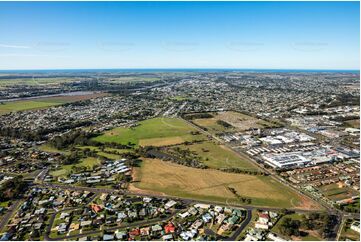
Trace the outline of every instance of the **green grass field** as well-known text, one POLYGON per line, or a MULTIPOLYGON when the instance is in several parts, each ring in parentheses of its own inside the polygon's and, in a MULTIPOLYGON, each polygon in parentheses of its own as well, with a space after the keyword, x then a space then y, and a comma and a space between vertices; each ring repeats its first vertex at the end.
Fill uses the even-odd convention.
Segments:
POLYGON ((108 80, 107 81, 107 82, 118 83, 138 82, 151 82, 160 80, 161 79, 157 77, 143 76, 127 76, 123 77, 114 77, 108 80))
POLYGON ((128 144, 128 141, 137 145, 160 145, 158 146, 167 145, 171 145, 184 142, 185 141, 191 141, 195 139, 202 139, 206 138, 202 135, 193 135, 189 132, 197 130, 182 120, 174 118, 155 118, 150 120, 141 121, 137 127, 131 128, 119 127, 106 132, 102 135, 94 138, 94 140, 105 143, 108 142, 115 142, 121 144, 128 144))
POLYGON ((190 145, 179 145, 180 148, 184 149, 188 149, 197 153, 198 156, 202 157, 202 162, 206 165, 211 168, 238 168, 246 170, 250 170, 254 171, 259 169, 246 157, 240 157, 238 154, 224 146, 218 145, 210 141, 205 141, 201 143, 197 143, 190 145))
POLYGON ((240 196, 253 199, 251 205, 273 207, 296 208, 305 208, 306 207, 312 209, 310 205, 316 205, 311 201, 302 197, 281 184, 278 183, 269 177, 265 177, 231 173, 227 173, 212 169, 197 169, 155 159, 148 159, 141 163, 141 167, 135 169, 134 178, 135 181, 132 185, 130 189, 146 191, 152 194, 165 194, 179 197, 226 203, 237 205, 243 205, 227 187, 231 187, 235 189, 240 196))
POLYGON ((31 100, 28 100, 24 101, 7 102, 3 104, 0 104, 0 114, 8 113, 11 112, 27 110, 44 108, 52 106, 64 104, 65 102, 46 100, 39 100, 35 101, 31 100))
POLYGON ((11 201, 3 201, 5 202, 0 202, 0 207, 4 207, 4 208, 8 207, 8 206, 10 202, 11 201))
POLYGON ((5 79, 1 79, 1 75, 0 77, 0 87, 14 86, 21 85, 33 86, 42 85, 59 85, 59 84, 72 82, 81 80, 83 79, 79 77, 74 78, 74 77, 55 77, 33 78, 23 78, 5 79))
POLYGON ((58 153, 67 154, 71 153, 69 151, 56 149, 57 148, 53 147, 49 144, 42 144, 44 145, 38 146, 39 151, 40 150, 45 152, 54 153, 58 153))
POLYGON ((85 95, 65 96, 49 97, 43 98, 39 98, 26 100, 12 101, 0 103, 0 115, 5 114, 10 112, 14 112, 27 110, 47 108, 53 106, 61 105, 67 103, 74 102, 100 96, 105 94, 91 94, 89 95, 85 95))
POLYGON ((100 148, 92 146, 78 146, 77 148, 81 149, 85 149, 88 148, 88 149, 96 151, 98 155, 103 156, 107 158, 112 160, 116 160, 121 158, 121 156, 117 154, 113 154, 113 152, 116 152, 120 154, 130 152, 132 152, 132 150, 126 149, 105 148, 104 148, 103 152, 100 148))
POLYGON ((51 175, 57 177, 65 177, 70 174, 73 166, 78 166, 76 167, 84 166, 90 168, 91 168, 95 165, 100 164, 101 161, 98 159, 91 157, 87 157, 87 158, 80 160, 82 161, 76 164, 66 165, 62 165, 61 169, 53 171, 50 172, 51 175))

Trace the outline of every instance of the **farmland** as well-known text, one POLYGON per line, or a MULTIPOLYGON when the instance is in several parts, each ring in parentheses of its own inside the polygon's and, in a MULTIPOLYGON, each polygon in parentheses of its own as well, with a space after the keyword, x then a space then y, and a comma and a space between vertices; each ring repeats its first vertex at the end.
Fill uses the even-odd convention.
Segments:
POLYGON ((190 141, 198 139, 205 139, 204 135, 196 134, 191 134, 191 132, 196 132, 197 130, 186 123, 183 120, 171 118, 155 118, 150 120, 141 121, 138 126, 130 128, 122 127, 116 128, 109 131, 98 137, 94 138, 94 140, 105 143, 112 142, 123 144, 127 144, 130 142, 138 146, 139 145, 143 146, 150 145, 157 146, 172 145, 181 143, 186 141, 190 141))
POLYGON ((15 101, 0 102, 0 115, 12 112, 28 110, 37 109, 47 108, 53 106, 62 105, 62 104, 74 102, 88 99, 106 95, 107 94, 101 93, 97 93, 99 94, 80 95, 66 96, 59 96, 39 98, 15 101))
POLYGON ((0 87, 15 86, 19 85, 20 86, 36 86, 40 85, 47 86, 52 86, 56 85, 57 86, 64 83, 76 82, 77 81, 83 80, 82 78, 64 77, 44 77, 24 78, 12 78, 8 79, 2 78, 0 75, 0 87))
POLYGON ((136 169, 134 176, 135 182, 132 189, 136 191, 140 189, 151 193, 164 194, 186 198, 194 198, 207 201, 213 201, 227 203, 239 202, 228 187, 234 188, 240 196, 246 197, 252 199, 252 205, 275 207, 294 207, 302 208, 306 206, 311 209, 314 208, 314 204, 305 198, 302 198, 292 191, 268 177, 256 176, 242 174, 226 173, 217 170, 209 169, 196 169, 154 159, 145 159, 142 163, 141 167, 136 169))

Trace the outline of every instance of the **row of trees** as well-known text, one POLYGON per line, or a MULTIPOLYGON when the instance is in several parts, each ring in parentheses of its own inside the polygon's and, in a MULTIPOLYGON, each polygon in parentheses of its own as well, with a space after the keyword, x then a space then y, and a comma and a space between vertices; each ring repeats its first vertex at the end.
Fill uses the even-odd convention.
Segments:
POLYGON ((184 115, 184 118, 188 120, 198 119, 202 119, 211 118, 214 116, 210 113, 195 113, 191 114, 188 114, 184 115))
POLYGON ((189 150, 184 150, 177 147, 171 150, 167 150, 165 153, 160 147, 147 146, 145 147, 140 147, 138 150, 139 155, 144 157, 147 158, 156 158, 167 161, 170 161, 174 163, 191 167, 204 169, 208 167, 200 161, 200 158, 191 153, 189 150))
POLYGON ((217 124, 222 126, 226 128, 232 128, 233 126, 227 122, 222 120, 217 120, 216 122, 217 124))
POLYGON ((252 203, 252 199, 250 198, 240 196, 235 189, 231 187, 227 187, 227 189, 235 195, 240 202, 250 204, 252 203))
POLYGON ((233 173, 245 174, 252 175, 266 176, 268 175, 264 172, 260 171, 253 171, 245 170, 238 168, 234 168, 235 167, 231 168, 220 168, 218 169, 224 172, 233 173))
POLYGON ((90 133, 82 130, 76 130, 59 136, 54 137, 50 142, 50 144, 54 147, 58 149, 62 149, 67 148, 70 146, 77 145, 96 145, 99 143, 90 139, 95 136, 99 134, 90 133))
POLYGON ((68 122, 51 129, 45 128, 37 130, 30 130, 18 128, 8 127, 0 127, 0 135, 3 136, 12 138, 23 139, 29 141, 40 141, 46 139, 46 135, 50 133, 56 132, 60 132, 73 129, 79 127, 88 126, 92 124, 90 121, 81 121, 79 122, 68 122))

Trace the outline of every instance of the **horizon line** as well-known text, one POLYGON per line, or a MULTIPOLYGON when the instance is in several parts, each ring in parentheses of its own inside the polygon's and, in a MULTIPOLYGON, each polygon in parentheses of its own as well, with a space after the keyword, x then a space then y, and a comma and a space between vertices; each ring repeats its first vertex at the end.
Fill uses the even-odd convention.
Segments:
POLYGON ((121 68, 113 67, 115 68, 110 67, 112 68, 58 68, 26 69, 0 69, 0 71, 41 71, 50 70, 48 71, 55 70, 302 70, 313 71, 311 70, 318 71, 360 71, 360 69, 351 69, 345 68, 339 69, 315 68, 309 69, 311 68, 252 68, 230 67, 128 67, 121 68))

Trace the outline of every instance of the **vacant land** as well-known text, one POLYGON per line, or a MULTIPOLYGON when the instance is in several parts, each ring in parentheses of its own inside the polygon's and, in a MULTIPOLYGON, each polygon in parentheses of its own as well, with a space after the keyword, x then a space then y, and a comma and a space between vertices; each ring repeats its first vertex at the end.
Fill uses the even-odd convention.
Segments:
POLYGON ((105 143, 110 142, 115 142, 121 144, 127 144, 130 142, 137 145, 146 146, 150 145, 154 146, 158 146, 171 145, 178 144, 186 141, 190 141, 200 139, 206 139, 202 134, 194 135, 190 132, 196 132, 197 130, 182 120, 174 118, 155 118, 140 122, 138 126, 131 128, 120 127, 111 130, 98 137, 94 138, 94 140, 105 143))
POLYGON ((121 154, 127 153, 129 152, 133 152, 132 150, 128 149, 121 149, 109 148, 107 147, 103 149, 98 148, 100 147, 90 146, 79 146, 76 148, 83 149, 89 149, 97 152, 98 155, 102 156, 108 158, 106 159, 116 160, 121 158, 121 154))
POLYGON ((238 154, 226 147, 221 145, 218 145, 210 141, 203 141, 205 142, 190 144, 192 145, 178 145, 182 149, 188 149, 194 152, 198 155, 196 156, 202 157, 202 162, 206 165, 211 168, 239 168, 245 170, 250 170, 254 171, 259 169, 246 157, 240 157, 238 154))
POLYGON ((229 127, 227 128, 217 123, 217 120, 220 120, 215 117, 213 118, 208 118, 196 119, 192 121, 199 126, 203 127, 207 129, 207 131, 214 133, 222 132, 226 132, 235 131, 235 128, 233 127, 229 127))
POLYGON ((112 83, 126 83, 133 82, 131 83, 138 82, 148 82, 159 81, 160 79, 160 78, 152 76, 125 76, 123 77, 113 77, 105 81, 112 83))
POLYGON ((68 96, 61 96, 41 98, 36 98, 32 99, 15 101, 11 101, 0 103, 0 115, 12 112, 28 110, 37 109, 47 108, 53 106, 84 100, 106 95, 107 94, 101 93, 97 93, 99 94, 80 95, 68 96))
POLYGON ((356 120, 349 120, 345 122, 347 126, 349 126, 353 128, 360 128, 360 120, 358 119, 354 119, 356 120))
POLYGON ((341 186, 337 184, 332 184, 328 185, 325 185, 321 187, 320 188, 321 191, 325 196, 334 201, 337 201, 349 198, 353 196, 357 196, 359 194, 352 189, 346 186, 341 186))
POLYGON ((50 172, 50 174, 56 177, 65 177, 71 173, 73 166, 80 167, 85 167, 91 169, 92 169, 94 165, 97 165, 101 163, 102 162, 98 159, 93 157, 89 157, 82 159, 80 163, 68 165, 63 165, 60 169, 50 172))
POLYGON ((292 214, 284 215, 276 224, 272 229, 271 231, 279 235, 281 235, 281 237, 286 239, 289 240, 300 241, 298 240, 307 241, 321 241, 323 240, 321 235, 320 235, 318 231, 314 230, 301 230, 304 232, 304 236, 295 237, 295 236, 290 237, 282 234, 280 230, 281 225, 286 218, 289 218, 293 220, 297 220, 301 222, 304 219, 302 215, 297 213, 292 214))
POLYGON ((84 80, 84 78, 76 77, 45 77, 25 78, 13 78, 9 79, 1 78, 0 76, 0 87, 5 87, 9 86, 13 87, 18 85, 21 86, 37 86, 41 85, 42 86, 59 86, 60 84, 67 83, 84 80))
POLYGON ((38 149, 45 152, 54 153, 68 154, 71 152, 64 150, 60 150, 54 147, 49 144, 45 143, 47 144, 45 144, 38 146, 38 149))
POLYGON ((179 144, 185 141, 182 137, 178 136, 174 137, 160 138, 156 138, 142 139, 139 141, 139 145, 144 147, 145 146, 165 146, 179 144))
POLYGON ((262 120, 240 113, 231 111, 214 113, 212 118, 206 118, 194 119, 193 122, 198 125, 205 128, 209 131, 213 133, 225 132, 240 131, 244 131, 250 129, 254 129, 274 126, 273 124, 266 121, 262 120), (223 121, 230 125, 230 127, 226 127, 218 121, 223 121))
POLYGON ((282 185, 272 181, 270 177, 265 177, 231 173, 227 173, 211 169, 197 169, 162 161, 155 159, 145 159, 140 168, 136 168, 134 176, 135 182, 131 188, 136 191, 140 189, 152 193, 164 194, 186 198, 191 198, 209 201, 214 201, 233 204, 232 203, 241 204, 232 192, 227 187, 233 187, 241 197, 251 198, 251 205, 257 205, 261 206, 293 208, 297 207, 302 208, 306 207, 312 209, 314 205, 311 201, 306 201, 297 194, 282 185))

